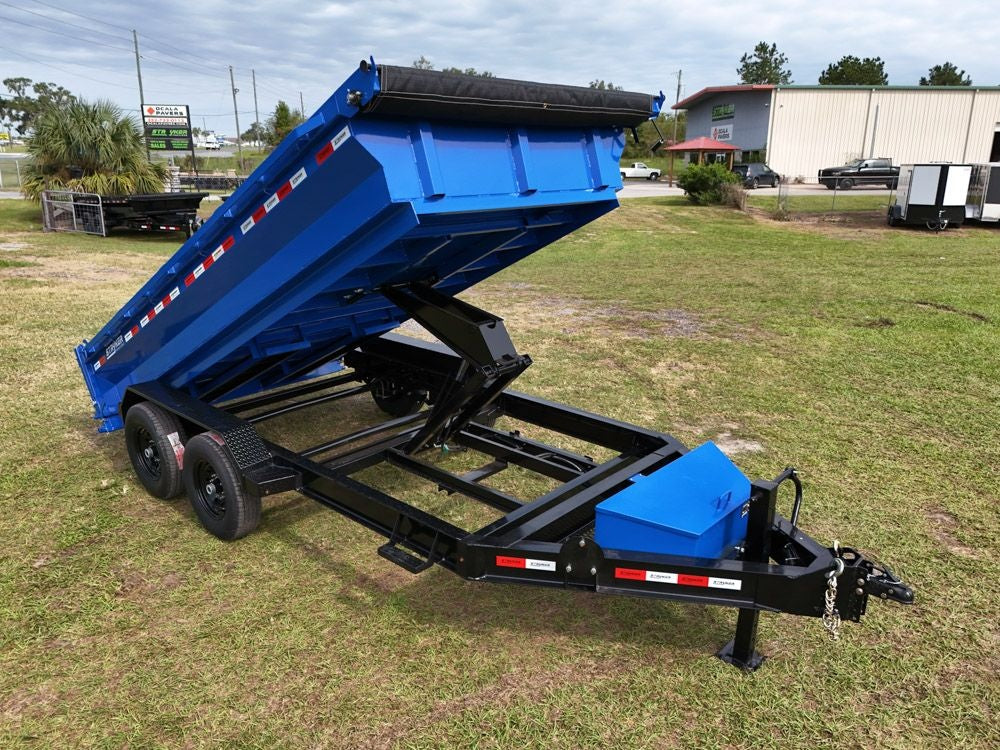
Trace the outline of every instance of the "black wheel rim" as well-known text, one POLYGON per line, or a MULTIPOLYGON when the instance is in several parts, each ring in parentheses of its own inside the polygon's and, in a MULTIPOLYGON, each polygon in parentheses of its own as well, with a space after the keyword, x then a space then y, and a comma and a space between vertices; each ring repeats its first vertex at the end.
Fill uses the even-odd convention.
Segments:
POLYGON ((141 426, 134 432, 133 443, 136 457, 141 471, 154 480, 159 478, 161 474, 161 457, 152 435, 146 428, 141 426))
POLYGON ((226 502, 225 491, 216 471, 208 462, 199 462, 195 468, 194 475, 195 487, 199 504, 204 510, 216 517, 221 517, 225 514, 226 502))

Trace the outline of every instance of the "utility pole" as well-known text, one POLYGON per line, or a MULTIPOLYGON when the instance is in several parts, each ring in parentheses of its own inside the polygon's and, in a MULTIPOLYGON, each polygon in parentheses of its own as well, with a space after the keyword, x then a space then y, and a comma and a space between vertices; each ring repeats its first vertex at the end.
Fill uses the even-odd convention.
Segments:
MULTIPOLYGON (((143 119, 143 109, 145 105, 140 64, 140 58, 137 34, 136 29, 132 30, 133 37, 136 65, 140 99, 139 120, 140 127, 142 127, 143 119)), ((147 161, 151 161, 149 149, 144 135, 144 142, 146 146, 147 161)))
POLYGON ((299 92, 300 98, 300 114, 303 119, 305 119, 305 113, 302 93, 301 91, 299 92))
POLYGON ((245 166, 243 156, 240 133, 240 128, 238 116, 237 97, 238 90, 235 86, 233 67, 230 64, 229 70, 231 81, 234 109, 234 113, 236 128, 236 138, 241 172, 245 172, 245 166))
MULTIPOLYGON (((675 104, 679 103, 681 92, 681 88, 682 70, 678 70, 677 77, 677 84, 675 104)), ((673 134, 672 139, 675 145, 677 141, 678 113, 678 110, 674 109, 674 113, 673 134)))
MULTIPOLYGON (((673 126, 672 145, 677 145, 677 136, 679 113, 678 109, 674 109, 673 114, 673 126)), ((670 155, 669 174, 668 185, 672 187, 674 183, 673 173, 674 171, 674 162, 675 152, 671 151, 670 155)), ((677 73, 677 84, 675 104, 679 103, 681 92, 681 88, 682 70, 679 69, 677 73)))
POLYGON ((255 139, 259 139, 260 126, 259 121, 259 115, 257 93, 255 74, 255 70, 251 69, 252 77, 253 93, 255 117, 255 125, 254 129, 255 139))

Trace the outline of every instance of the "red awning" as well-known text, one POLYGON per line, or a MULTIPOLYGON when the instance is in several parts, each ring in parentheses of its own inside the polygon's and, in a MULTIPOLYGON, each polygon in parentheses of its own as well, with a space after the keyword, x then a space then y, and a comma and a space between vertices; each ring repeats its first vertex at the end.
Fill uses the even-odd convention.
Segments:
POLYGON ((667 147, 666 151, 675 151, 688 152, 693 151, 710 152, 733 151, 741 150, 739 147, 705 137, 694 138, 675 145, 667 147))

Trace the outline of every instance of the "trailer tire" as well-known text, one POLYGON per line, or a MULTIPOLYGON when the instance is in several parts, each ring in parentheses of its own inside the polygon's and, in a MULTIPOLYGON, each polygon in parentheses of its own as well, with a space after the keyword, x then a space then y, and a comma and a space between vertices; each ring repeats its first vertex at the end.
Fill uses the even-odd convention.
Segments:
POLYGON ((183 475, 184 485, 193 508, 204 528, 217 537, 225 541, 232 541, 243 537, 254 531, 260 522, 261 508, 260 497, 248 494, 244 489, 237 469, 221 438, 209 431, 193 437, 186 446, 183 475))
POLYGON ((393 418, 399 418, 415 414, 421 407, 426 400, 426 393, 407 389, 398 384, 383 378, 378 378, 370 382, 372 397, 379 409, 393 418))
POLYGON ((124 430, 127 452, 137 478, 150 494, 161 499, 171 499, 180 495, 183 489, 182 480, 182 467, 185 438, 185 432, 179 420, 172 414, 149 402, 141 402, 129 408, 126 414, 124 430))

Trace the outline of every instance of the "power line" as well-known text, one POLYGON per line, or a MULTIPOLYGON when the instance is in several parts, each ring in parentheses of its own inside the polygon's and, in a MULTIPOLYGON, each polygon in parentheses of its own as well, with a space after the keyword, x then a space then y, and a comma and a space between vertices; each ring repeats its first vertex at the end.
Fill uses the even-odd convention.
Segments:
POLYGON ((23 21, 4 16, 0 16, 0 20, 4 20, 37 29, 50 33, 70 38, 78 41, 84 41, 88 43, 106 47, 120 51, 130 52, 133 51, 123 47, 118 47, 105 43, 92 40, 81 40, 79 36, 47 28, 23 21))
MULTIPOLYGON (((131 89, 131 87, 120 83, 114 83, 109 81, 98 79, 71 71, 66 70, 60 67, 8 48, 6 51, 14 54, 41 65, 46 66, 72 76, 83 78, 95 82, 120 88, 126 88, 131 89)), ((68 63, 72 65, 76 63, 68 63)))
POLYGON ((4 0, 0 0, 0 5, 8 6, 22 12, 31 14, 47 20, 53 21, 86 31, 89 33, 102 35, 117 41, 122 41, 122 39, 116 35, 109 34, 82 26, 74 23, 45 14, 17 6, 4 0))
MULTIPOLYGON (((193 52, 188 51, 164 41, 150 39, 146 36, 143 40, 143 47, 152 47, 167 56, 179 59, 176 54, 169 52, 164 48, 170 48, 193 60, 200 59, 206 63, 220 67, 224 65, 218 61, 193 52)), ((33 1, 51 8, 80 17, 92 22, 114 28, 121 29, 131 32, 130 29, 103 21, 95 18, 59 7, 41 0, 33 1)), ((69 22, 29 10, 25 11, 42 17, 89 31, 118 39, 119 37, 83 27, 69 22)), ((3 0, 0 0, 0 4, 11 5, 3 0)), ((196 66, 203 64, 195 62, 196 66)))
POLYGON ((60 11, 72 15, 104 25, 123 30, 127 32, 131 31, 131 29, 114 24, 66 9, 41 0, 33 0, 34 2, 60 11))

